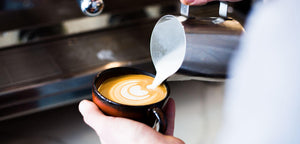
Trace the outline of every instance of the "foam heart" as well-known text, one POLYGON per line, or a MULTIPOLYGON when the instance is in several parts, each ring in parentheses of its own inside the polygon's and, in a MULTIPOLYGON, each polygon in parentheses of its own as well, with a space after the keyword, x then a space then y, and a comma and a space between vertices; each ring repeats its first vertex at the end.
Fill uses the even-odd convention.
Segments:
POLYGON ((141 86, 137 85, 136 86, 132 86, 129 91, 130 91, 130 93, 134 94, 136 96, 143 96, 148 94, 148 91, 144 90, 141 89, 141 86))

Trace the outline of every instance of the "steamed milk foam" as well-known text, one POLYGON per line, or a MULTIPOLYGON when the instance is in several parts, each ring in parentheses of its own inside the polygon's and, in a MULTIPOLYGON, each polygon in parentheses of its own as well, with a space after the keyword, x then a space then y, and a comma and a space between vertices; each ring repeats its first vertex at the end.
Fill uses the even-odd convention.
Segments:
POLYGON ((153 83, 154 78, 151 77, 146 75, 138 74, 128 74, 130 75, 126 75, 115 77, 108 79, 102 83, 98 89, 99 92, 104 96, 112 101, 123 104, 130 105, 143 105, 152 104, 162 100, 166 97, 167 93, 167 88, 163 85, 158 86, 154 89, 148 89, 147 86, 153 83))

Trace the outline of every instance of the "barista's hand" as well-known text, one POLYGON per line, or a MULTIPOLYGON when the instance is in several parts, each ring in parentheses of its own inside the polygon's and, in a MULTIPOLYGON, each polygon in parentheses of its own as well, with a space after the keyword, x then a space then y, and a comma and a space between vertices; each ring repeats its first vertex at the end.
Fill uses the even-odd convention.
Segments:
POLYGON ((174 126, 175 110, 175 105, 174 100, 170 98, 165 108, 166 112, 167 119, 168 125, 165 135, 157 132, 152 128, 142 123, 128 119, 124 118, 114 117, 104 115, 93 102, 86 100, 81 101, 79 105, 79 110, 83 116, 85 122, 91 127, 95 130, 99 137, 102 144, 161 144, 184 144, 184 142, 177 138, 173 137, 174 126))
MULTIPOLYGON (((209 2, 214 1, 219 1, 217 0, 180 0, 181 2, 182 3, 186 5, 203 5, 209 2)), ((242 1, 240 0, 218 0, 221 1, 226 1, 233 2, 242 1)))

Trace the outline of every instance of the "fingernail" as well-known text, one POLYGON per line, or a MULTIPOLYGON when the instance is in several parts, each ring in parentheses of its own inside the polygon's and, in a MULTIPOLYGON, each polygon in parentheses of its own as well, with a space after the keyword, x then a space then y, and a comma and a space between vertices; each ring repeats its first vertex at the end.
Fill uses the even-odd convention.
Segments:
POLYGON ((84 99, 85 100, 83 100, 78 104, 81 105, 87 103, 88 101, 84 99))
POLYGON ((89 102, 87 100, 83 100, 80 102, 78 107, 80 112, 83 112, 81 111, 85 110, 85 105, 89 102))

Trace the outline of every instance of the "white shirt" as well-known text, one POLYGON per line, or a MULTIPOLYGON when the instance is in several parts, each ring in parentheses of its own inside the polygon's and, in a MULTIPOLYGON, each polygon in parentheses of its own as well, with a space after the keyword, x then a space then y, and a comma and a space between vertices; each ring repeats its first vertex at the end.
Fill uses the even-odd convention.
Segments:
POLYGON ((246 33, 244 34, 240 48, 232 62, 230 74, 232 78, 227 82, 224 110, 224 125, 217 143, 220 144, 300 144, 300 0, 275 0, 257 4, 253 10, 247 22, 246 29, 246 33))

